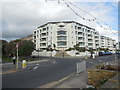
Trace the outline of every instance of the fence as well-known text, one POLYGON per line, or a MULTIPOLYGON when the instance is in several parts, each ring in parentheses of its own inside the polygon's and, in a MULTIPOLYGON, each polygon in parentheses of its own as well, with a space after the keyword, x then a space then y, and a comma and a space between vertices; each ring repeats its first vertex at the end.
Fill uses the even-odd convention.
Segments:
POLYGON ((80 62, 78 62, 77 65, 77 74, 79 74, 81 72, 86 70, 86 62, 84 61, 80 62))

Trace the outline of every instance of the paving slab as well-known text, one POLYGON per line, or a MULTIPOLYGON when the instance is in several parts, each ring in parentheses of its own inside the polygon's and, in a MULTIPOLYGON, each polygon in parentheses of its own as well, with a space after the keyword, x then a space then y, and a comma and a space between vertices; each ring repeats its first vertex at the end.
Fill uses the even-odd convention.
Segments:
POLYGON ((80 74, 75 74, 70 77, 62 82, 61 81, 58 85, 52 86, 55 88, 86 88, 87 84, 87 78, 88 78, 87 74, 88 76, 87 71, 83 71, 85 72, 81 72, 80 74))

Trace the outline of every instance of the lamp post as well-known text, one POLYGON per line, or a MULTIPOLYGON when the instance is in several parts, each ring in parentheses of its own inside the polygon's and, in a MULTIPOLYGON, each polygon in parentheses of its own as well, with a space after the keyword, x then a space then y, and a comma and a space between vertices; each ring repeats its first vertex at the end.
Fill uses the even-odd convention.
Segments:
POLYGON ((18 70, 18 50, 19 44, 17 42, 16 46, 17 52, 16 64, 16 70, 18 70))
POLYGON ((116 44, 114 44, 115 52, 115 62, 116 60, 116 51, 117 53, 116 48, 116 44))
POLYGON ((52 40, 48 41, 51 43, 48 47, 48 48, 51 52, 51 56, 49 53, 49 59, 52 58, 52 40))
POLYGON ((86 60, 87 58, 87 54, 88 46, 86 46, 86 60))
POLYGON ((38 50, 38 60, 39 58, 39 48, 38 50))

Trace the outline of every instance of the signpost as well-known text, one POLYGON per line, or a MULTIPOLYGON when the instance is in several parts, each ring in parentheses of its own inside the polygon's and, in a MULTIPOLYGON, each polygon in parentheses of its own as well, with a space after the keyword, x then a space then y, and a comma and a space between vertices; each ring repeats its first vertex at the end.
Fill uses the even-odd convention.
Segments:
POLYGON ((16 65, 16 70, 18 70, 18 51, 19 43, 16 44, 17 54, 16 65))
POLYGON ((88 46, 86 46, 86 50, 87 48, 86 53, 85 59, 86 58, 87 60, 87 54, 88 46))

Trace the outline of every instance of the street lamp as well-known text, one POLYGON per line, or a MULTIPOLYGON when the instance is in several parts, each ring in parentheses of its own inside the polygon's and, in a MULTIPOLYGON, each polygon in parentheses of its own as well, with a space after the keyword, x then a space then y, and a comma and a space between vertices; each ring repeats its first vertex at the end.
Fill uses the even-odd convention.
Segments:
POLYGON ((39 48, 38 50, 38 60, 39 58, 39 48))
POLYGON ((88 46, 86 46, 86 60, 87 58, 87 54, 88 46))
POLYGON ((116 48, 116 44, 114 44, 115 52, 115 62, 116 60, 116 52, 117 52, 116 48))
POLYGON ((51 56, 50 54, 49 59, 52 58, 52 44, 52 40, 48 41, 51 43, 51 45, 48 46, 48 47, 51 52, 51 56))
POLYGON ((17 54, 16 65, 16 70, 18 70, 18 55, 19 43, 16 44, 17 54))

